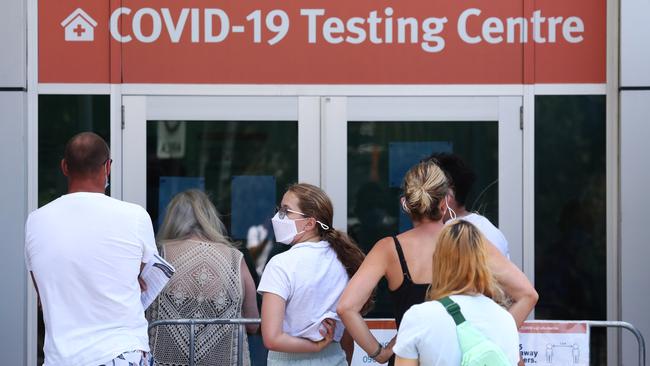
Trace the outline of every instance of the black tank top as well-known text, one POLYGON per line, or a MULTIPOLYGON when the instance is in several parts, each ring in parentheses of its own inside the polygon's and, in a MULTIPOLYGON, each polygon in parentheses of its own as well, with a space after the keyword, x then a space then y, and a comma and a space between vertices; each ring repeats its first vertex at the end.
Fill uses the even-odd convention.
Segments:
POLYGON ((403 277, 403 283, 394 291, 389 290, 392 300, 394 309, 394 314, 398 328, 404 315, 404 313, 413 305, 423 303, 429 286, 429 284, 415 284, 412 280, 399 240, 395 236, 393 237, 404 279, 403 277))

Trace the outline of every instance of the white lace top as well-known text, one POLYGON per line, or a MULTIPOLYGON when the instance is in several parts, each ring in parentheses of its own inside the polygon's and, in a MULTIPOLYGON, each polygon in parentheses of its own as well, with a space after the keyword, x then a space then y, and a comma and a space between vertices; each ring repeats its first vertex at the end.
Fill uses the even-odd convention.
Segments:
MULTIPOLYGON (((148 311, 148 320, 190 318, 241 318, 244 294, 241 276, 242 253, 231 247, 221 244, 188 240, 163 243, 163 251, 165 258, 175 267, 176 272, 167 285, 148 311)), ((237 357, 237 327, 229 325, 195 326, 195 365, 236 365, 237 357)), ((189 326, 160 326, 150 330, 150 341, 156 364, 162 366, 172 365, 176 366, 189 365, 189 326)), ((250 365, 246 336, 244 337, 244 365, 250 365)))

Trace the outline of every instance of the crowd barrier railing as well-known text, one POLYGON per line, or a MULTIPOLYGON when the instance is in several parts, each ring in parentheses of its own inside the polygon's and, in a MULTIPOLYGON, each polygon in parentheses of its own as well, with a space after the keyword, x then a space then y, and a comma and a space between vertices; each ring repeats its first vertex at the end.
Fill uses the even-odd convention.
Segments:
POLYGON ((195 350, 195 327, 198 325, 226 325, 237 326, 237 366, 243 366, 243 348, 245 333, 244 326, 248 324, 260 324, 260 319, 234 318, 232 319, 168 319, 152 321, 149 325, 149 329, 160 326, 168 326, 172 325, 181 326, 189 326, 190 330, 189 343, 189 366, 194 366, 195 350))
MULTIPOLYGON (((194 366, 195 342, 195 327, 198 325, 228 325, 237 326, 237 366, 243 365, 243 342, 245 334, 244 326, 248 324, 260 324, 260 319, 240 318, 234 318, 232 319, 171 319, 154 321, 149 324, 149 329, 160 326, 167 326, 171 325, 184 326, 189 326, 190 330, 189 343, 189 366, 194 366)), ((638 329, 628 322, 618 321, 581 321, 591 328, 595 327, 614 328, 627 329, 635 336, 638 344, 638 357, 640 366, 646 366, 646 349, 644 337, 638 329)))

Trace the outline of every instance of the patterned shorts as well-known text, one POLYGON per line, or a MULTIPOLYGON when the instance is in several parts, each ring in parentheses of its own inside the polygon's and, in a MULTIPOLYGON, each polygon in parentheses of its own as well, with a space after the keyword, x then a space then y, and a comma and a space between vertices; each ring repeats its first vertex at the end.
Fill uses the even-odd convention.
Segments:
POLYGON ((139 351, 132 351, 123 353, 112 360, 100 366, 153 366, 154 362, 153 356, 149 352, 139 351))

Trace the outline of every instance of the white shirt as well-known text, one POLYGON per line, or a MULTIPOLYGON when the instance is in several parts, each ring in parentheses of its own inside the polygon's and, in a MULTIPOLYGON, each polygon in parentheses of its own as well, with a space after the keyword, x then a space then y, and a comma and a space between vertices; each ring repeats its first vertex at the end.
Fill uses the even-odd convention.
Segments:
MULTIPOLYGON (((461 361, 461 352, 457 337, 455 321, 438 301, 429 301, 424 303, 412 306, 405 314, 399 329, 396 343, 393 350, 399 357, 410 359, 419 359, 420 365, 433 366, 459 366, 461 361)), ((493 301, 485 296, 454 295, 449 297, 459 305, 466 320, 487 337, 501 347, 512 365, 516 365, 519 360, 519 337, 514 319, 508 312, 493 301)))
POLYGON ((508 242, 502 232, 496 227, 485 217, 479 214, 475 213, 471 213, 467 215, 457 219, 465 220, 475 225, 488 240, 505 256, 510 259, 508 242))
POLYGON ((42 304, 46 331, 44 349, 46 366, 96 366, 109 361, 124 352, 136 350, 149 351, 147 328, 148 324, 144 315, 138 278, 141 262, 148 262, 157 251, 150 217, 144 209, 139 206, 114 199, 100 193, 80 192, 65 195, 31 213, 27 219, 25 248, 26 266, 34 275, 42 304))
POLYGON ((338 259, 335 252, 326 241, 293 244, 291 249, 275 256, 271 259, 265 268, 257 291, 261 293, 267 292, 275 294, 283 298, 286 302, 285 315, 283 325, 283 332, 292 336, 305 338, 316 341, 324 338, 319 332, 322 321, 327 318, 336 319, 334 341, 340 341, 343 333, 344 327, 335 310, 340 297, 348 282, 348 276, 346 270, 338 259))

